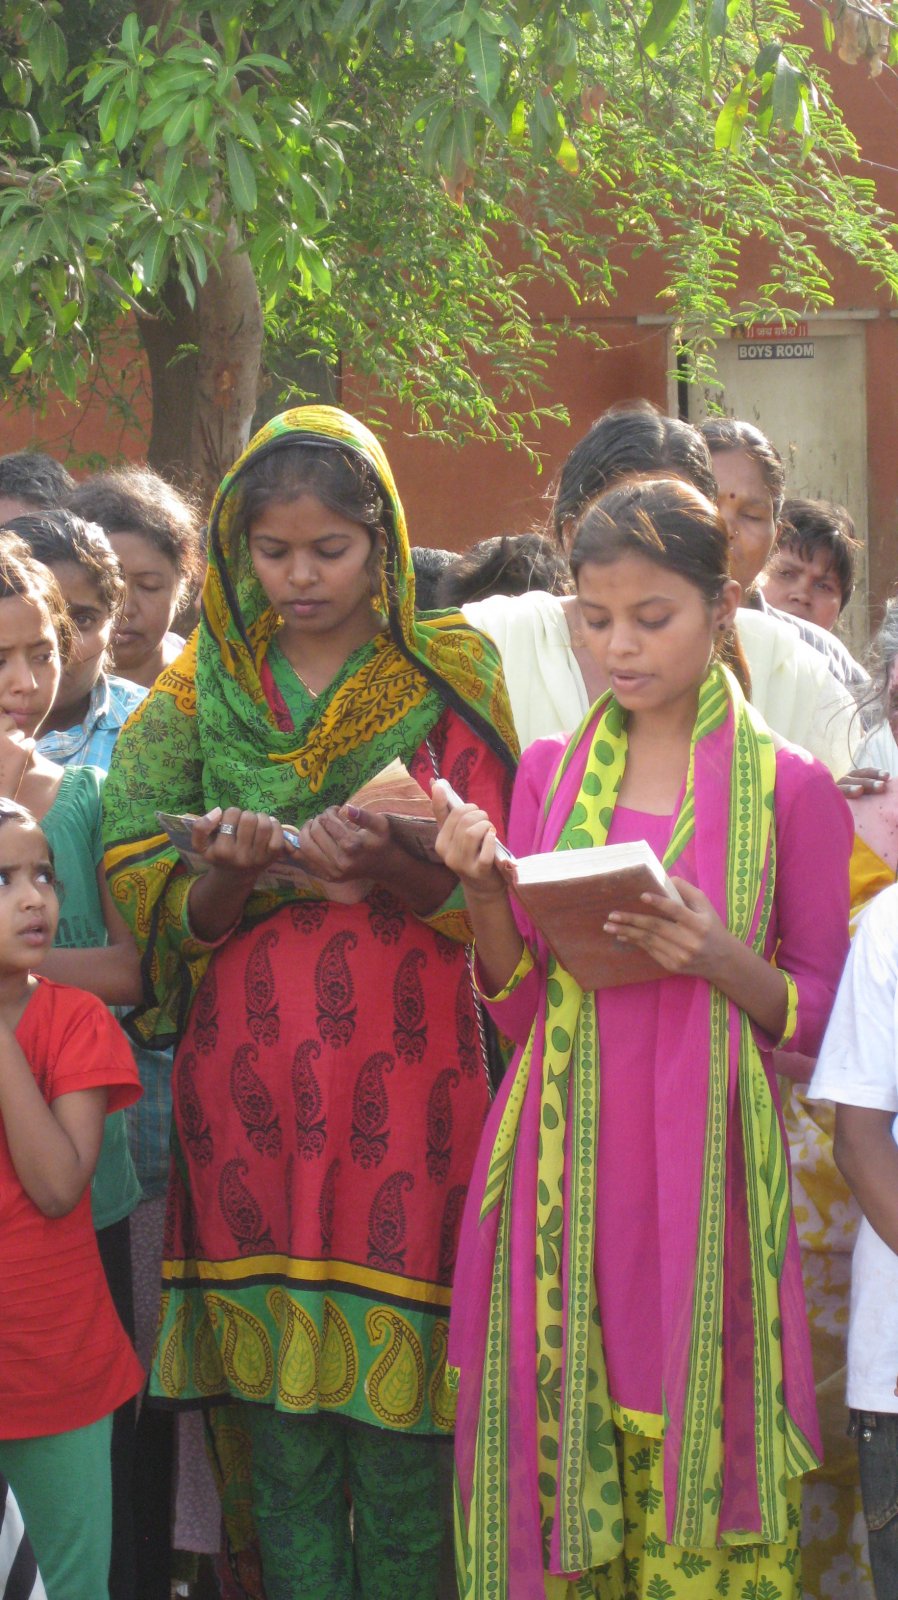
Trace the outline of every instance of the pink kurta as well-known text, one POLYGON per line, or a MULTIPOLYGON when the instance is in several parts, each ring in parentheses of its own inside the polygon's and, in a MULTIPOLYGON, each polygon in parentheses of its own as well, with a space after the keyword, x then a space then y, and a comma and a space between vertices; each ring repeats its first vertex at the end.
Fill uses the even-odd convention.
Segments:
MULTIPOLYGON (((665 1224, 666 1196, 658 1190, 659 1151, 666 1135, 655 1104, 655 1067, 659 1005, 665 985, 691 986, 702 980, 674 976, 661 982, 607 989, 596 995, 602 1076, 597 1181, 596 1276, 611 1397, 626 1411, 662 1413, 662 1328, 651 1308, 660 1305, 661 1241, 665 1224)), ((775 803, 777 850, 776 886, 765 949, 794 978, 798 992, 797 1026, 785 1049, 814 1055, 825 1027, 847 945, 848 901, 845 863, 853 831, 848 808, 825 768, 797 748, 785 745, 778 750, 775 803)), ((533 847, 546 793, 567 742, 562 738, 539 740, 524 753, 516 780, 508 842, 515 855, 526 855, 533 847)), ((546 948, 516 903, 517 924, 541 960, 508 998, 489 1007, 499 1027, 519 1045, 525 1044, 544 991, 546 948)), ((607 843, 645 838, 662 858, 674 819, 615 807, 607 843)), ((694 882, 694 840, 677 860, 675 874, 694 882)), ((776 1095, 770 1052, 776 1042, 755 1028, 755 1036, 776 1095)), ((486 1129, 482 1149, 490 1149, 504 1099, 501 1094, 486 1129)), ((795 1331, 806 1352, 806 1331, 801 1324, 795 1331)))

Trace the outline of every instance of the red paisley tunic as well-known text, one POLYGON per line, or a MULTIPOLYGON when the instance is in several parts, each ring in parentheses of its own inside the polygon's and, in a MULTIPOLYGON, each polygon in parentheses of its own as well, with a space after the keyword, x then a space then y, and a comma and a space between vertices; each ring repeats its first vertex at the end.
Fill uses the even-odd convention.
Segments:
MULTIPOLYGON (((387 890, 376 888, 357 905, 303 900, 237 932, 215 955, 194 1005, 175 1064, 173 1156, 167 1226, 163 1319, 154 1364, 153 1390, 175 1402, 246 1398, 299 1414, 325 1409, 369 1422, 424 1433, 450 1430, 455 1407, 444 1382, 447 1326, 458 1233, 468 1181, 489 1099, 489 1083, 466 946, 410 913, 387 890)), ((409 766, 423 784, 439 770, 462 796, 478 801, 502 828, 509 799, 509 775, 498 759, 454 712, 447 710, 409 766)), ((460 912, 453 931, 465 936, 460 912)))

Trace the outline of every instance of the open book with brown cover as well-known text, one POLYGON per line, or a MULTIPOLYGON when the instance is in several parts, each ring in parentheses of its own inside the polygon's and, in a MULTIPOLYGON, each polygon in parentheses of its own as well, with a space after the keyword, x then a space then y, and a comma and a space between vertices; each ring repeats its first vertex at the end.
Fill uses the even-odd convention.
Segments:
MULTIPOLYGON (((387 818, 392 836, 409 854, 437 861, 434 844, 438 829, 429 796, 397 758, 349 798, 347 804, 387 818)), ((316 878, 303 868, 301 853, 290 851, 272 863, 257 881, 257 888, 267 888, 285 882, 311 896, 344 904, 359 903, 373 887, 370 880, 356 879, 339 883, 316 878)), ((198 817, 189 814, 177 815, 158 811, 157 818, 184 862, 194 873, 209 870, 203 855, 191 849, 191 831, 198 817)), ((285 823, 295 838, 296 829, 285 823)))
POLYGON ((619 941, 603 927, 611 911, 646 912, 642 893, 665 894, 680 904, 682 900, 649 843, 641 841, 551 852, 518 858, 503 850, 500 865, 513 891, 559 962, 586 991, 658 979, 667 973, 648 953, 619 941))

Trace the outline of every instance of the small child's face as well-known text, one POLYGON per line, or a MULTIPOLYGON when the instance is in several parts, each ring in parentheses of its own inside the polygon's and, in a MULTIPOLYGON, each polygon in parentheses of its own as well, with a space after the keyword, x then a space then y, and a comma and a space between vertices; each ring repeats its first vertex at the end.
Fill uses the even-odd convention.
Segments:
POLYGON ((781 546, 773 554, 763 580, 764 596, 770 605, 800 619, 810 621, 829 631, 834 627, 842 607, 842 591, 828 552, 818 549, 809 557, 802 555, 797 548, 781 546))
POLYGON ((26 737, 33 737, 46 719, 57 693, 61 671, 59 645, 51 617, 43 604, 20 596, 10 596, 0 600, 0 713, 4 713, 26 737))
POLYGON ((47 840, 35 822, 11 819, 0 824, 0 977, 15 972, 25 973, 41 963, 52 945, 59 919, 59 907, 47 840))
POLYGON ((53 565, 51 569, 63 594, 75 634, 71 656, 63 671, 56 699, 57 709, 72 705, 73 711, 90 695, 104 667, 110 643, 114 619, 90 575, 77 562, 65 561, 53 565))

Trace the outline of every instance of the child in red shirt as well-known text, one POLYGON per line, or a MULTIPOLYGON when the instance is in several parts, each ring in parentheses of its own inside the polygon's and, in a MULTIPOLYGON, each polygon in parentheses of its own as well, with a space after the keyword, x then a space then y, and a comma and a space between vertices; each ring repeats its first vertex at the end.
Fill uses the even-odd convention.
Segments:
POLYGON ((133 1057, 122 1033, 104 1005, 86 992, 36 977, 32 970, 51 948, 60 912, 48 843, 36 821, 16 802, 0 797, 0 1275, 0 1466, 19 1501, 50 1600, 99 1600, 107 1594, 111 1527, 110 1433, 113 1410, 141 1388, 142 1370, 113 1308, 92 1227, 89 1190, 107 1114, 133 1102, 141 1094, 133 1057))

